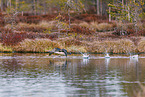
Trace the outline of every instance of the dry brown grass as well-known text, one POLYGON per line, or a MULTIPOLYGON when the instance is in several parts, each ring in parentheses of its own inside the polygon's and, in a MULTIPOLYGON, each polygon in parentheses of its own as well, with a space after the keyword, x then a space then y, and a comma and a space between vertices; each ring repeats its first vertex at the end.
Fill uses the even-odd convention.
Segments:
POLYGON ((48 39, 25 39, 24 41, 20 42, 20 44, 19 45, 14 47, 14 51, 18 51, 31 52, 45 52, 47 50, 52 50, 52 49, 57 47, 61 48, 65 48, 66 49, 70 52, 93 52, 102 53, 106 52, 119 53, 124 53, 135 52, 136 48, 136 47, 132 41, 128 39, 111 40, 99 41, 90 42, 86 41, 81 41, 76 39, 72 37, 69 37, 65 38, 61 38, 54 41, 52 41, 48 39))
POLYGON ((19 43, 20 44, 14 47, 13 48, 14 51, 25 52, 43 52, 50 51, 55 48, 64 48, 68 50, 68 52, 86 52, 86 51, 85 47, 82 46, 80 41, 73 39, 75 38, 69 37, 70 38, 65 39, 67 38, 63 38, 53 41, 52 41, 48 39, 26 39, 23 41, 19 43))
POLYGON ((138 46, 137 47, 139 52, 145 52, 145 38, 143 38, 138 42, 138 46))
POLYGON ((87 42, 83 42, 71 36, 72 37, 62 38, 55 40, 57 42, 63 47, 69 51, 67 52, 87 52, 87 51, 85 46, 87 42))
POLYGON ((11 53, 13 48, 13 51, 28 52, 44 52, 52 50, 52 49, 57 47, 61 48, 65 48, 66 49, 70 52, 91 52, 102 53, 107 52, 118 53, 122 53, 137 52, 135 51, 141 52, 145 52, 145 40, 144 38, 139 41, 137 45, 133 44, 135 43, 129 39, 125 39, 107 40, 100 41, 98 40, 89 41, 82 39, 80 41, 79 37, 78 39, 72 36, 68 37, 62 38, 59 38, 53 41, 49 39, 26 39, 21 42, 17 45, 12 48, 4 47, 1 44, 0 47, 0 51, 11 51, 11 53))
POLYGON ((105 23, 100 23, 99 25, 98 23, 97 30, 100 31, 108 31, 113 29, 113 24, 105 23))
POLYGON ((114 40, 110 41, 112 40, 98 41, 96 41, 92 43, 89 43, 86 47, 87 51, 91 52, 95 52, 100 53, 106 52, 119 53, 123 53, 134 52, 136 48, 134 44, 131 40, 127 39, 121 39, 117 40, 118 41, 114 40))
POLYGON ((96 31, 97 31, 98 27, 98 22, 94 21, 92 22, 90 22, 90 29, 96 31))
POLYGON ((89 23, 85 22, 82 22, 78 24, 79 26, 89 28, 90 27, 89 23))
MULTIPOLYGON (((37 24, 32 23, 32 24, 25 23, 21 23, 21 22, 16 25, 15 24, 13 28, 18 31, 22 31, 33 32, 44 32, 46 30, 55 29, 59 29, 56 27, 57 21, 42 21, 37 24)), ((12 25, 8 24, 3 28, 11 29, 12 25)))
POLYGON ((72 46, 66 47, 66 48, 68 52, 72 52, 76 53, 77 51, 77 53, 82 52, 87 52, 86 48, 83 46, 78 46, 70 45, 72 46))
POLYGON ((67 37, 65 38, 61 38, 56 40, 56 42, 59 42, 62 46, 67 47, 72 46, 70 45, 81 46, 82 44, 82 42, 78 40, 73 37, 67 37))
POLYGON ((78 24, 79 26, 89 28, 90 30, 97 31, 108 31, 113 29, 114 28, 114 24, 104 23, 99 23, 95 21, 93 21, 89 23, 85 22, 82 22, 78 24))
POLYGON ((52 50, 52 49, 57 47, 61 48, 61 45, 60 47, 59 43, 52 41, 49 39, 25 39, 25 40, 19 43, 19 45, 18 45, 13 48, 15 50, 13 51, 27 52, 44 52, 48 50, 52 50))

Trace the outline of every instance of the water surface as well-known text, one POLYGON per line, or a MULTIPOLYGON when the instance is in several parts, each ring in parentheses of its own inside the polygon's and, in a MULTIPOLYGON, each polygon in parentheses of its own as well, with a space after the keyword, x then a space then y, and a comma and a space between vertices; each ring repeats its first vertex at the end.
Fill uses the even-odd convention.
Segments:
POLYGON ((121 55, 114 55, 110 58, 104 58, 103 55, 95 54, 97 55, 91 55, 91 59, 83 59, 80 55, 76 55, 68 56, 68 58, 55 56, 49 56, 46 54, 0 54, 0 97, 91 97, 131 97, 140 91, 140 87, 138 81, 145 85, 145 59, 144 55, 140 55, 138 59, 132 59, 127 56, 121 55))

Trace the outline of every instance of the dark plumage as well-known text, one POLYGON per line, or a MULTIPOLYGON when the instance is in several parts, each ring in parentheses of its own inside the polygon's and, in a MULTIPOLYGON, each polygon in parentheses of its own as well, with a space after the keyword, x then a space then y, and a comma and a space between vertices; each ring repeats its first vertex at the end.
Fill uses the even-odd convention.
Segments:
POLYGON ((72 53, 68 53, 66 49, 54 48, 50 53, 49 51, 49 55, 50 55, 55 53, 63 55, 61 54, 64 54, 67 58, 67 54, 71 54, 72 53))

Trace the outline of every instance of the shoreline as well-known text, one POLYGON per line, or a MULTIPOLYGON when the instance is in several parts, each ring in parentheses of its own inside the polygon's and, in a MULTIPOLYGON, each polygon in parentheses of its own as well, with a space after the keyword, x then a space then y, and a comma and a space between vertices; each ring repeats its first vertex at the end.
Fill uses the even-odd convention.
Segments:
MULTIPOLYGON (((15 51, 11 51, 13 52, 7 51, 2 51, 4 52, 0 51, 0 54, 4 54, 2 53, 7 54, 49 54, 51 52, 25 52, 27 51, 22 52, 21 50, 21 52, 17 51, 19 52, 15 51)), ((122 55, 127 55, 129 53, 110 53, 108 54, 115 55, 113 54, 122 55)), ((92 52, 87 52, 88 54, 106 54, 104 52, 100 53, 92 52)), ((68 53, 75 54, 82 54, 79 52, 70 52, 68 53)), ((139 52, 137 53, 131 53, 134 54, 145 54, 145 52, 139 52)), ((86 53, 86 52, 82 52, 82 53, 86 53)), ((56 53, 55 55, 57 55, 56 53)))
POLYGON ((85 53, 98 54, 108 53, 115 54, 119 54, 136 53, 145 53, 145 38, 140 39, 136 45, 132 40, 124 38, 120 39, 110 40, 99 41, 93 40, 95 41, 89 41, 85 40, 82 41, 73 37, 68 37, 70 38, 61 38, 54 40, 47 39, 43 38, 41 39, 25 39, 18 44, 13 46, 4 46, 1 42, 0 47, 0 53, 49 53, 52 49, 57 48, 65 49, 69 52, 76 54, 80 53, 81 52, 85 53))

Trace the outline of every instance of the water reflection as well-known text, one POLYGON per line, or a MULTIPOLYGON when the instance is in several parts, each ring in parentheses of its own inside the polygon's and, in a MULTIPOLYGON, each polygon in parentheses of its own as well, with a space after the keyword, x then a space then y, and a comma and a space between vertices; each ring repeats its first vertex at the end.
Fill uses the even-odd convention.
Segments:
POLYGON ((105 58, 105 63, 107 69, 110 62, 110 58, 105 58))
POLYGON ((140 59, 136 60, 127 58, 111 58, 89 59, 85 59, 58 58, 49 58, 44 55, 40 54, 41 55, 22 55, 8 56, 8 58, 2 56, 0 59, 1 64, 0 65, 0 79, 1 81, 0 86, 2 87, 0 90, 0 95, 2 95, 2 97, 8 97, 9 95, 13 96, 30 97, 35 97, 37 96, 42 97, 48 95, 48 97, 52 97, 53 96, 57 97, 78 96, 82 96, 103 97, 110 97, 108 96, 115 97, 132 97, 133 95, 134 90, 139 92, 139 87, 136 81, 145 82, 145 64, 144 59, 140 59))
POLYGON ((87 65, 89 63, 89 59, 81 59, 83 60, 82 63, 82 64, 87 65))

